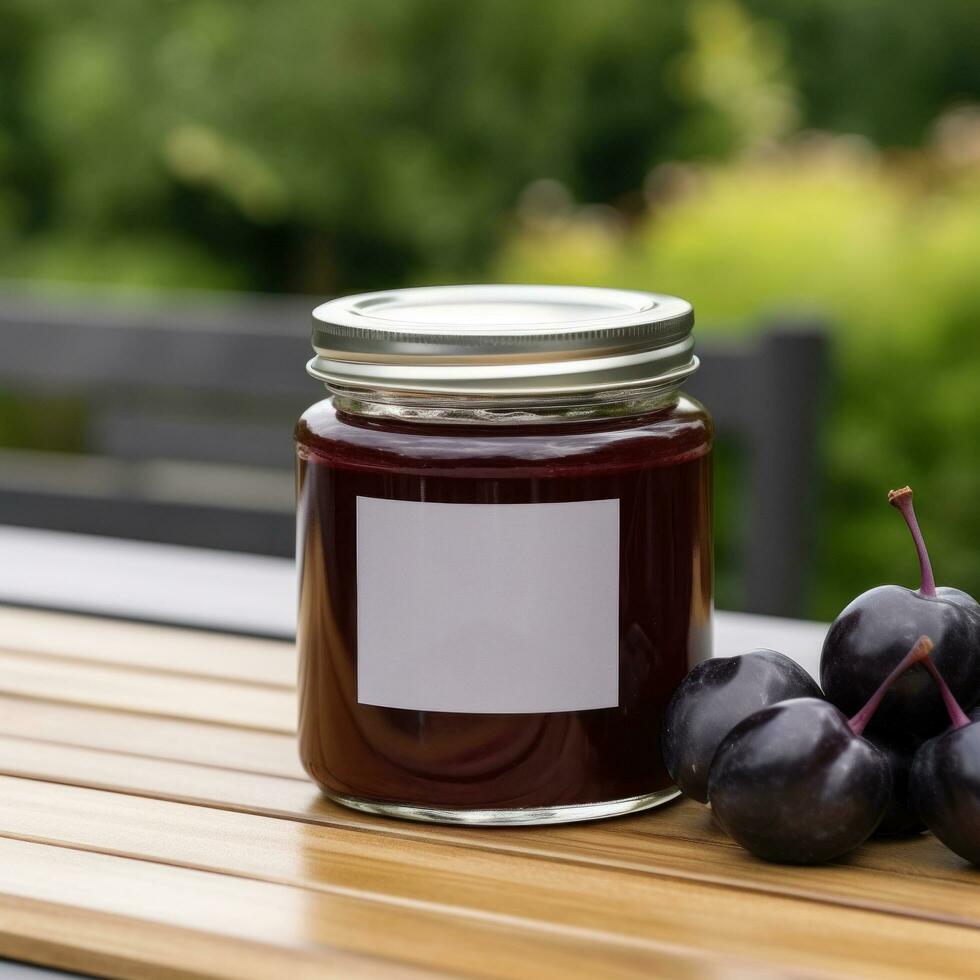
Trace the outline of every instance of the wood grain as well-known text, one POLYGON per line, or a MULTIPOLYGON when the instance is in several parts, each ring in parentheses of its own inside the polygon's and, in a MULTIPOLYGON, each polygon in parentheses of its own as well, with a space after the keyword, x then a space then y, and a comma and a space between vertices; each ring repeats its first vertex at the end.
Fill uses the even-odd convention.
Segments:
MULTIPOLYGON (((400 976, 399 966, 492 977, 565 976, 576 978, 665 976, 694 977, 713 971, 709 954, 587 931, 541 929, 517 920, 455 914, 409 902, 376 902, 368 898, 306 889, 67 848, 6 839, 0 841, 0 954, 23 956, 39 940, 64 951, 58 965, 134 977, 192 975, 241 977, 400 976)), ((730 968, 745 970, 754 964, 735 961, 730 968)))
POLYGON ((496 830, 399 823, 348 811, 323 800, 299 767, 294 745, 293 651, 288 644, 32 611, 0 611, 0 954, 120 976, 412 976, 436 972, 490 976, 973 976, 980 953, 980 874, 928 836, 867 844, 842 861, 820 868, 788 868, 758 862, 718 832, 707 809, 687 802, 615 821, 561 827, 496 830))
POLYGON ((707 810, 688 801, 618 821, 558 827, 497 830, 474 828, 463 829, 390 821, 350 811, 324 800, 308 781, 147 759, 138 762, 121 755, 0 737, 0 773, 334 827, 379 833, 401 841, 450 843, 473 849, 638 872, 899 915, 980 926, 980 874, 928 835, 905 841, 869 843, 847 860, 816 869, 765 864, 749 856, 714 827, 707 810))
POLYGON ((30 654, 0 652, 0 691, 9 695, 106 708, 133 713, 230 725, 259 730, 288 733, 296 730, 296 697, 290 690, 204 678, 176 676, 73 662, 64 662, 30 654))
MULTIPOLYGON (((67 747, 65 752, 0 740, 0 759, 10 772, 26 772, 57 780, 112 787, 158 797, 187 799, 214 806, 274 813, 310 820, 309 808, 324 808, 324 819, 351 826, 393 825, 325 804, 307 780, 298 761, 294 741, 289 736, 31 701, 0 696, 0 734, 55 742, 67 747), (153 759, 247 772, 246 778, 179 766, 156 765, 153 759), (146 758, 144 762, 80 753, 76 749, 93 748, 146 758), (283 776, 298 781, 297 785, 251 776, 283 776)), ((736 848, 708 869, 697 845, 734 847, 711 823, 709 811, 692 804, 682 804, 632 819, 588 826, 555 828, 543 836, 536 831, 467 832, 467 840, 502 849, 527 849, 582 860, 644 868, 652 845, 674 852, 681 873, 715 879, 725 869, 740 879, 762 879, 770 887, 799 893, 790 883, 799 875, 804 890, 824 877, 826 869, 778 871, 756 862, 736 848)), ((929 836, 877 843, 861 849, 843 865, 946 880, 950 877, 980 884, 980 875, 929 836)), ((401 834, 426 836, 453 833, 448 829, 399 824, 401 834)), ((859 876, 853 876, 856 891, 864 885, 859 876)))
POLYGON ((64 660, 72 660, 124 667, 293 688, 296 677, 296 655, 293 643, 186 629, 27 609, 0 607, 0 651, 31 653, 64 660))
POLYGON ((947 951, 930 959, 930 966, 949 977, 971 976, 972 967, 962 955, 980 956, 980 932, 868 912, 824 908, 820 925, 834 934, 832 952, 814 942, 812 915, 805 903, 669 878, 507 855, 447 844, 379 839, 377 835, 98 792, 10 779, 0 780, 0 825, 4 836, 44 841, 189 868, 223 872, 263 881, 298 886, 335 897, 357 899, 386 907, 425 909, 451 917, 552 927, 555 934, 584 938, 598 945, 628 940, 640 949, 648 943, 700 948, 722 957, 758 958, 776 965, 791 963, 802 970, 874 967, 880 976, 910 976, 922 966, 922 947, 947 951), (737 914, 748 902, 754 910, 751 921, 737 914))
MULTIPOLYGON (((61 703, 19 698, 0 694, 0 734, 146 757, 243 770, 250 772, 307 779, 298 758, 295 738, 291 735, 115 711, 61 703)), ((0 674, 0 689, 4 680, 0 674)))

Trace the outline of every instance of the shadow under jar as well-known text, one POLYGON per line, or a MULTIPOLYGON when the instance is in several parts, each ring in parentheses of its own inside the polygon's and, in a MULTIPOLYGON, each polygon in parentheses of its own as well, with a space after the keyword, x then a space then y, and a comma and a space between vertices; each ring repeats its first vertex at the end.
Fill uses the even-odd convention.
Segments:
POLYGON ((676 298, 636 292, 562 287, 458 286, 374 293, 331 301, 314 311, 312 375, 325 381, 332 396, 304 412, 297 427, 300 693, 299 747, 303 766, 331 799, 359 809, 422 820, 494 824, 548 823, 611 816, 656 805, 677 795, 662 763, 659 738, 666 702, 691 665, 709 656, 711 602, 710 419, 701 405, 679 393, 679 385, 695 368, 690 304, 676 298))

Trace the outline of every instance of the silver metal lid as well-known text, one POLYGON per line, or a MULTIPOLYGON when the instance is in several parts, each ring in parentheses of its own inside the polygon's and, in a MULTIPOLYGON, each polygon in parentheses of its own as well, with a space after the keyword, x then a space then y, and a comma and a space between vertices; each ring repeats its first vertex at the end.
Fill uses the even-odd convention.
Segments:
POLYGON ((309 373, 334 388, 430 394, 513 397, 674 386, 698 368, 693 351, 693 311, 690 303, 675 297, 635 291, 565 286, 484 285, 412 288, 348 296, 322 304, 313 311, 312 345, 317 355, 308 364, 309 373))

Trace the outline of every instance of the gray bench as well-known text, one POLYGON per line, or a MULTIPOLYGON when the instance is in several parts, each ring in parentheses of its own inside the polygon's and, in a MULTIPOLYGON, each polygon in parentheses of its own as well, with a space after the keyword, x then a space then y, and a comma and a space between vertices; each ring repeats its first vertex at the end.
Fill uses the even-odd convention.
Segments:
MULTIPOLYGON (((217 294, 172 294, 155 302, 112 299, 94 292, 52 297, 10 290, 0 292, 0 389, 35 396, 50 394, 77 398, 84 413, 86 455, 0 449, 0 523, 274 555, 290 555, 294 542, 291 428, 299 412, 322 395, 324 389, 304 374, 312 298, 217 294)), ((773 320, 752 342, 728 343, 711 338, 701 343, 702 368, 687 387, 713 411, 720 434, 742 449, 746 479, 739 495, 739 573, 744 610, 781 615, 799 614, 808 561, 820 395, 825 375, 827 336, 818 323, 773 320)))

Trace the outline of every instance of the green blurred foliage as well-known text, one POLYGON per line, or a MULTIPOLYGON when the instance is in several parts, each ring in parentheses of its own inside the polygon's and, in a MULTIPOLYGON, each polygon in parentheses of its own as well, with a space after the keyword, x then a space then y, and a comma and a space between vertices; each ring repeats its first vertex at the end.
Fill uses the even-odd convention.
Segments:
POLYGON ((803 125, 845 129, 894 145, 914 145, 950 100, 980 96, 975 0, 935 0, 927 7, 884 0, 688 0, 668 4, 629 0, 400 0, 43 0, 0 0, 0 275, 328 292, 443 278, 481 278, 523 187, 539 177, 558 179, 580 200, 611 203, 628 215, 643 205, 640 189, 650 166, 672 159, 722 158, 803 125))
MULTIPOLYGON (((695 300, 702 330, 751 331, 768 311, 805 307, 826 314, 834 330, 837 377, 827 411, 819 558, 809 612, 832 616, 851 595, 881 580, 913 580, 912 553, 883 492, 903 482, 915 484, 940 579, 980 593, 980 562, 976 562, 980 359, 980 123, 966 106, 980 101, 977 0, 935 0, 927 6, 883 0, 603 0, 400 0, 43 0, 0 0, 0 277, 332 293, 407 283, 499 278, 626 285, 680 293, 695 300)), ((2 441, 24 443, 17 408, 0 404, 2 441)))
POLYGON ((22 241, 0 259, 0 275, 49 275, 63 236, 80 235, 95 246, 88 258, 67 247, 62 261, 65 276, 103 279, 108 271, 100 251, 121 244, 151 283, 171 285, 175 276, 266 289, 329 291, 424 278, 435 268, 475 276, 499 239, 500 219, 530 179, 553 174, 591 196, 635 187, 655 153, 656 136, 679 114, 673 99, 650 96, 661 87, 663 65, 683 43, 683 19, 669 8, 623 0, 540 0, 532 13, 518 0, 463 4, 450 0, 297 0, 273 5, 252 0, 47 0, 0 0, 0 12, 24 41, 3 73, 14 102, 10 132, 25 156, 9 161, 6 184, 16 197, 22 241))
POLYGON ((950 125, 970 130, 955 146, 974 140, 975 161, 943 161, 939 152, 889 164, 865 143, 825 137, 735 164, 665 168, 651 177, 651 209, 630 229, 586 208, 547 214, 532 211, 501 256, 497 274, 503 280, 599 284, 674 291, 694 301, 702 334, 750 332, 762 326, 768 313, 798 309, 825 314, 834 338, 835 383, 828 399, 819 528, 819 558, 809 612, 832 617, 854 594, 883 581, 915 582, 915 555, 899 516, 884 502, 887 489, 909 483, 916 489, 920 515, 941 581, 979 593, 980 573, 976 542, 980 539, 980 207, 980 115, 951 120, 950 125))

